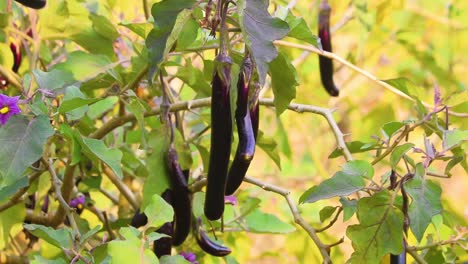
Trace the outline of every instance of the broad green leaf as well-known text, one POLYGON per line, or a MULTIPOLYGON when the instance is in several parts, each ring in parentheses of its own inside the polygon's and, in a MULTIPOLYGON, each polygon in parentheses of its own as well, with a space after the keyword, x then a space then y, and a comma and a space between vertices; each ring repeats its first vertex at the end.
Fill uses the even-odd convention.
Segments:
POLYGON ((289 27, 287 23, 277 18, 273 18, 268 12, 269 1, 245 0, 236 2, 239 16, 240 26, 246 43, 254 58, 258 72, 261 85, 263 86, 268 69, 268 63, 272 62, 277 57, 278 53, 272 41, 281 39, 287 35, 289 31, 289 27))
POLYGON ((348 162, 343 166, 342 171, 347 174, 356 176, 357 177, 363 177, 371 180, 374 174, 374 169, 370 163, 366 161, 362 160, 353 160, 348 162))
POLYGON ((64 259, 62 258, 58 258, 51 260, 52 259, 47 259, 39 255, 35 255, 31 261, 30 263, 33 264, 65 264, 69 263, 64 259))
POLYGON ((114 107, 114 106, 118 101, 118 97, 116 96, 111 96, 106 98, 91 105, 90 106, 87 115, 89 118, 94 119, 100 116, 107 111, 108 111, 114 107))
POLYGON ((176 77, 180 79, 190 87, 197 93, 201 96, 211 96, 211 85, 206 81, 204 77, 204 73, 197 68, 194 67, 191 60, 187 60, 187 63, 185 67, 179 67, 176 77))
POLYGON ((278 17, 288 23, 290 30, 288 36, 299 40, 304 41, 318 48, 317 42, 319 37, 313 34, 303 17, 297 17, 292 14, 291 10, 283 6, 279 6, 277 12, 278 17))
POLYGON ((406 143, 396 147, 391 154, 390 159, 391 165, 394 170, 397 168, 398 163, 405 154, 414 147, 414 144, 412 143, 406 143))
POLYGON ((160 239, 166 237, 171 237, 165 234, 154 232, 152 232, 146 236, 148 241, 148 242, 152 242, 160 239))
POLYGON ((321 223, 322 222, 323 222, 330 218, 337 209, 337 207, 333 206, 325 206, 327 207, 322 208, 319 213, 321 223))
POLYGON ((145 110, 146 110, 142 103, 135 97, 131 97, 133 98, 130 98, 130 102, 127 106, 130 111, 130 112, 134 114, 140 127, 139 131, 141 132, 140 135, 141 144, 144 150, 145 149, 147 148, 146 135, 145 123, 144 114, 145 110))
POLYGON ((93 104, 103 99, 99 98, 87 98, 75 97, 75 98, 68 100, 64 101, 59 107, 58 109, 59 113, 65 113, 87 105, 93 104))
POLYGON ((126 27, 135 33, 142 38, 146 38, 146 37, 152 29, 153 27, 154 26, 150 23, 133 23, 125 21, 123 23, 122 21, 119 25, 126 27))
POLYGON ((16 236, 22 229, 22 224, 25 218, 26 214, 26 209, 24 203, 20 203, 7 209, 1 212, 0 213, 0 250, 3 250, 10 242, 10 238, 16 236))
POLYGON ((389 140, 399 129, 405 125, 404 123, 400 122, 390 122, 388 123, 387 123, 382 126, 382 130, 384 134, 385 137, 389 140))
POLYGON ((74 84, 75 80, 72 73, 64 70, 57 69, 53 69, 47 72, 44 72, 38 69, 33 69, 32 73, 37 83, 41 89, 48 90, 55 90, 64 88, 69 85, 74 84))
MULTIPOLYGON (((86 99, 86 95, 85 95, 80 91, 79 87, 78 87, 74 85, 67 87, 65 90, 65 95, 63 98, 64 102, 78 98, 86 99)), ((66 114, 67 119, 71 121, 81 119, 86 113, 88 109, 88 105, 83 105, 81 106, 73 109, 69 111, 66 114)))
POLYGON ((374 172, 372 166, 368 163, 364 161, 351 161, 343 166, 343 170, 336 173, 329 179, 322 182, 317 186, 315 186, 306 191, 300 198, 300 203, 312 203, 316 201, 337 196, 346 196, 365 187, 365 183, 364 178, 371 178, 374 172))
POLYGON ((452 148, 457 146, 463 142, 468 140, 468 130, 460 130, 454 129, 452 130, 445 130, 443 133, 443 145, 444 151, 446 151, 452 149, 452 148))
MULTIPOLYGON (((22 177, 15 182, 3 187, 0 187, 0 202, 6 201, 8 199, 13 195, 20 189, 29 185, 29 182, 28 177, 22 177)), ((0 173, 0 179, 4 178, 3 177, 3 175, 1 171, 0 173)))
POLYGON ((0 189, 18 181, 29 166, 41 158, 45 144, 48 138, 54 134, 54 131, 47 116, 39 116, 29 120, 22 116, 16 115, 9 120, 6 125, 0 128, 0 189))
POLYGON ((187 261, 183 256, 179 255, 172 256, 166 255, 162 256, 159 260, 161 264, 191 264, 192 262, 187 261))
POLYGON ((275 215, 261 212, 260 210, 256 209, 246 216, 245 220, 250 232, 257 233, 267 233, 284 234, 292 232, 296 230, 295 227, 278 219, 275 215))
POLYGON ((340 200, 339 200, 342 205, 343 209, 343 221, 346 221, 350 219, 354 214, 357 210, 357 207, 358 201, 354 199, 350 200, 344 197, 340 197, 340 200))
POLYGON ((81 243, 83 243, 87 241, 90 238, 96 234, 101 230, 102 226, 98 225, 92 229, 83 234, 80 238, 81 243))
POLYGON ((389 254, 400 254, 403 250, 403 213, 393 205, 392 196, 388 191, 382 191, 370 197, 366 197, 359 200, 357 214, 360 224, 349 226, 347 230, 347 236, 351 239, 354 252, 348 262, 351 263, 379 263, 384 255, 389 254))
POLYGON ((409 209, 410 226, 413 233, 419 242, 423 237, 424 233, 431 221, 432 217, 441 213, 443 209, 441 202, 441 189, 439 185, 432 181, 424 179, 424 171, 423 165, 420 163, 416 166, 417 171, 423 171, 422 173, 416 173, 413 179, 405 183, 405 189, 411 197, 412 199, 409 209))
POLYGON ((80 142, 82 148, 86 155, 90 156, 91 158, 95 158, 100 160, 110 167, 112 171, 116 174, 117 177, 121 179, 123 175, 121 167, 122 152, 120 150, 108 148, 103 141, 95 139, 83 137, 80 142))
POLYGON ((424 91, 420 88, 416 87, 409 79, 405 78, 394 78, 396 79, 392 79, 382 80, 382 81, 396 88, 405 94, 411 97, 416 98, 424 98, 424 91))
POLYGON ((70 145, 71 160, 71 164, 69 165, 74 165, 80 162, 82 157, 81 150, 82 149, 78 139, 76 139, 79 133, 76 132, 72 130, 72 129, 69 125, 65 124, 61 124, 59 128, 59 133, 63 136, 69 141, 70 145))
POLYGON ((172 206, 167 203, 162 197, 157 194, 154 194, 151 201, 144 209, 144 211, 148 219, 147 225, 153 227, 158 228, 167 222, 173 222, 174 212, 172 206))
POLYGON ((91 13, 89 16, 90 21, 91 20, 93 25, 93 29, 99 34, 112 41, 114 41, 120 36, 119 33, 113 24, 109 20, 106 16, 99 15, 91 13))
POLYGON ((259 131, 257 140, 256 145, 260 148, 265 151, 267 155, 271 158, 281 171, 281 162, 277 147, 277 144, 274 139, 269 137, 265 137, 263 133, 259 131))
POLYGON ((70 248, 72 240, 72 231, 69 227, 56 229, 49 227, 41 225, 33 224, 24 224, 24 228, 34 235, 61 249, 64 248, 70 248))
POLYGON ((197 217, 202 217, 204 214, 205 192, 197 192, 193 194, 192 203, 192 209, 194 217, 199 218, 197 217))
POLYGON ((280 52, 276 58, 269 64, 269 73, 271 77, 271 85, 273 90, 274 96, 274 102, 276 110, 277 116, 278 116, 287 109, 289 104, 296 96, 296 88, 299 84, 297 73, 294 67, 284 53, 280 52))
MULTIPOLYGON (((351 153, 351 154, 358 153, 366 152, 372 150, 378 149, 377 145, 371 143, 367 143, 359 141, 352 141, 350 142, 346 142, 346 145, 351 153)), ((338 148, 336 148, 329 156, 330 159, 339 157, 343 155, 343 153, 342 149, 338 148)))
POLYGON ((169 177, 169 173, 165 161, 165 156, 167 152, 169 145, 169 138, 165 126, 161 126, 161 128, 150 133, 148 145, 153 148, 153 153, 147 157, 146 162, 148 170, 148 175, 144 184, 143 189, 143 197, 142 208, 146 207, 151 201, 154 194, 161 194, 170 186, 169 177))
POLYGON ((158 65, 162 62, 174 43, 182 29, 185 23, 190 17, 191 11, 189 9, 195 4, 195 0, 164 0, 153 5, 151 12, 154 19, 155 27, 148 35, 146 41, 146 45, 148 49, 150 66, 149 72, 148 74, 150 80, 158 69, 158 65))
POLYGON ((131 241, 117 241, 115 240, 108 243, 108 253, 111 258, 111 264, 124 264, 128 263, 151 264, 157 264, 159 263, 158 259, 152 251, 140 243, 136 244, 131 241))

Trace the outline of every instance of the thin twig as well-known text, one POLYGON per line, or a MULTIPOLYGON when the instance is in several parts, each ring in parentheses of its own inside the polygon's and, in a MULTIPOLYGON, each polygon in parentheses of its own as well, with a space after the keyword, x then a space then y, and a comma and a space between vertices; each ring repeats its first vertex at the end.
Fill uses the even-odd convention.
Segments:
POLYGON ((293 215, 294 221, 306 231, 317 246, 321 254, 323 259, 323 263, 331 263, 331 259, 327 250, 327 245, 323 244, 316 232, 316 230, 305 221, 300 214, 299 210, 296 203, 293 200, 291 196, 289 191, 280 187, 246 176, 244 179, 244 181, 260 187, 261 188, 267 191, 270 191, 282 195, 286 200, 288 204, 293 215))
POLYGON ((76 222, 72 214, 73 209, 72 209, 62 195, 61 189, 60 182, 56 174, 55 169, 53 163, 55 162, 51 159, 50 158, 47 164, 48 164, 48 169, 51 176, 52 183, 54 187, 55 191, 55 195, 59 202, 61 207, 65 210, 65 213, 68 218, 70 224, 74 231, 77 238, 81 237, 81 235, 76 222))
POLYGON ((408 248, 407 249, 408 254, 410 254, 417 263, 422 264, 427 264, 427 262, 419 255, 415 251, 408 248))
POLYGON ((332 226, 333 226, 336 221, 337 221, 340 214, 343 210, 342 206, 341 208, 340 206, 334 218, 325 226, 321 228, 316 229, 316 232, 319 233, 324 231, 328 229, 332 226))
MULTIPOLYGON (((321 50, 313 46, 309 45, 305 45, 284 41, 278 40, 273 42, 275 45, 282 46, 304 50, 312 52, 331 59, 335 60, 357 72, 362 75, 366 77, 373 82, 379 85, 397 95, 413 102, 415 101, 413 98, 399 90, 395 87, 379 79, 367 71, 358 67, 352 63, 348 61, 333 53, 321 50)), ((450 111, 449 112, 450 115, 461 117, 468 117, 468 113, 462 113, 450 111)), ((425 102, 422 102, 423 105, 429 108, 434 108, 434 106, 425 102)))

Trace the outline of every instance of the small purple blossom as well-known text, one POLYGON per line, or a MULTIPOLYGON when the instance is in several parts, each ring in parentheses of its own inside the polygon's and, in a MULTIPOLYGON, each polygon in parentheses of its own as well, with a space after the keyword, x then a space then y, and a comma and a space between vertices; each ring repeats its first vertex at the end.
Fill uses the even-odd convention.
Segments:
POLYGON ((225 204, 230 204, 234 206, 236 206, 238 203, 237 198, 233 195, 227 195, 229 196, 225 196, 225 204))
POLYGON ((20 109, 18 106, 19 96, 11 97, 1 94, 0 95, 0 121, 1 125, 5 125, 7 121, 11 118, 12 115, 18 114, 20 113, 20 109))
POLYGON ((86 200, 84 195, 78 195, 78 196, 70 201, 69 206, 73 208, 75 208, 79 210, 83 209, 85 203, 85 199, 86 200))
POLYGON ((199 264, 199 263, 196 259, 196 255, 192 252, 180 252, 179 255, 183 256, 185 259, 193 264, 199 264))

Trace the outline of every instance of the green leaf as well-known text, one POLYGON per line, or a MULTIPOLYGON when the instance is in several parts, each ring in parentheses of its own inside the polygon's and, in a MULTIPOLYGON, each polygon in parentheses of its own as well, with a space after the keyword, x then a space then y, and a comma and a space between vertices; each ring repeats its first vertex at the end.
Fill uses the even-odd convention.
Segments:
MULTIPOLYGON (((378 149, 377 145, 375 144, 362 142, 360 141, 352 141, 350 142, 346 142, 346 146, 347 146, 351 154, 358 153, 366 152, 372 150, 378 149)), ((342 149, 337 147, 329 156, 328 158, 330 159, 339 157, 343 155, 343 151, 342 149)))
POLYGON ((369 162, 361 160, 353 160, 348 162, 343 166, 342 171, 347 174, 356 176, 357 177, 363 177, 371 180, 374 174, 374 170, 372 166, 369 162))
POLYGON ((211 96, 211 85, 206 81, 204 77, 204 73, 197 68, 193 66, 192 62, 188 59, 185 67, 179 67, 176 77, 180 79, 190 87, 198 94, 201 96, 211 96))
POLYGON ((460 130, 454 129, 452 130, 444 130, 443 133, 443 145, 444 151, 447 151, 457 146, 463 142, 468 140, 468 130, 460 130))
POLYGON ((39 116, 30 120, 26 119, 24 116, 16 115, 9 120, 6 125, 0 128, 0 188, 2 188, 16 182, 21 178, 28 167, 42 157, 43 150, 48 138, 54 134, 54 131, 47 116, 39 116))
POLYGON ((271 158, 281 171, 281 162, 277 147, 277 144, 273 138, 269 137, 265 137, 262 131, 259 131, 256 144, 258 147, 265 151, 267 155, 271 158))
POLYGON ((414 147, 414 144, 412 143, 406 143, 396 147, 395 148, 391 154, 390 159, 392 169, 396 170, 398 163, 405 154, 414 147))
POLYGON ((191 10, 187 10, 195 4, 195 0, 164 0, 153 5, 151 12, 154 19, 155 28, 150 32, 146 40, 146 45, 148 49, 150 66, 148 75, 150 80, 158 70, 158 65, 162 62, 176 40, 182 29, 186 21, 190 18, 191 10))
POLYGON ((409 79, 405 78, 394 78, 396 79, 381 80, 384 82, 396 88, 405 94, 411 97, 416 98, 423 98, 424 95, 422 89, 418 89, 409 79))
POLYGON ((76 97, 68 100, 64 100, 60 106, 59 106, 58 110, 61 114, 69 112, 78 108, 92 104, 101 100, 103 99, 99 98, 88 98, 76 97))
POLYGON ((52 260, 48 259, 45 258, 39 255, 35 255, 31 261, 30 263, 33 264, 66 264, 68 263, 65 259, 61 258, 57 258, 52 260))
POLYGON ((417 171, 421 171, 423 172, 416 173, 413 179, 405 183, 405 189, 412 198, 412 201, 409 208, 410 228, 419 242, 423 237, 424 233, 431 221, 432 217, 441 213, 443 209, 441 202, 441 187, 432 181, 424 179, 424 167, 420 162, 416 168, 417 171))
POLYGON ((25 218, 26 214, 26 209, 23 203, 20 203, 7 209, 1 212, 0 213, 0 250, 3 250, 10 242, 10 237, 15 237, 18 233, 22 231, 22 224, 25 218))
POLYGON ((61 249, 64 248, 70 248, 72 240, 72 231, 69 227, 65 228, 56 229, 49 227, 41 225, 33 224, 24 224, 24 228, 37 237, 43 239, 49 243, 61 249))
POLYGON ((279 6, 277 12, 282 14, 277 15, 286 22, 288 23, 290 30, 288 36, 305 42, 310 44, 318 48, 317 40, 318 42, 318 37, 313 34, 303 17, 297 17, 292 14, 291 10, 282 6, 279 6))
POLYGON ((264 213, 257 209, 246 216, 245 220, 250 232, 257 233, 266 233, 283 234, 290 233, 296 230, 295 227, 278 219, 275 215, 271 214, 264 213))
MULTIPOLYGON (((87 97, 80 91, 79 87, 73 85, 68 87, 67 87, 65 91, 65 95, 63 98, 64 102, 75 99, 76 98, 80 98, 84 99, 87 97)), ((66 115, 67 119, 71 121, 81 119, 86 113, 88 109, 88 105, 83 105, 81 106, 73 109, 69 111, 66 115)))
POLYGON ((344 197, 340 197, 340 203, 342 204, 343 210, 343 221, 346 221, 350 219, 354 214, 357 211, 357 207, 358 201, 354 199, 350 200, 344 197))
POLYGON ((44 72, 38 69, 34 69, 32 72, 33 75, 40 88, 46 90, 54 90, 58 89, 63 88, 74 83, 75 81, 73 74, 65 70, 53 69, 48 72, 44 72))
POLYGON ((387 123, 382 126, 382 130, 385 136, 388 140, 402 127, 405 125, 404 123, 400 122, 391 122, 387 123))
POLYGON ((130 97, 130 102, 127 106, 130 111, 130 112, 134 114, 140 127, 139 131, 141 132, 140 135, 140 142, 143 147, 143 149, 147 149, 146 134, 144 115, 145 110, 146 110, 142 103, 139 101, 137 97, 132 97, 131 99, 130 97))
POLYGON ((93 29, 99 34, 112 41, 116 40, 120 35, 119 34, 119 33, 115 27, 109 20, 106 16, 98 15, 91 13, 88 18, 92 21, 93 27, 93 29))
POLYGON ((156 241, 158 240, 165 237, 171 237, 165 234, 154 232, 152 232, 146 236, 149 243, 150 242, 156 241))
POLYGON ((306 191, 300 198, 300 203, 312 203, 316 201, 337 196, 346 196, 365 187, 365 183, 364 178, 371 178, 374 173, 372 166, 368 163, 364 161, 351 161, 343 166, 343 170, 336 173, 329 179, 322 182, 317 186, 315 186, 306 191))
POLYGON ((347 235, 352 241, 352 245, 355 250, 348 262, 351 263, 380 263, 383 256, 390 253, 396 255, 403 251, 403 213, 393 205, 392 196, 388 191, 382 191, 370 197, 366 197, 359 200, 357 214, 360 224, 349 226, 347 230, 347 235))
POLYGON ((158 228, 167 222, 172 222, 174 217, 174 212, 172 206, 167 203, 160 195, 154 194, 151 201, 144 209, 144 211, 148 219, 147 225, 153 227, 158 228))
POLYGON ((323 208, 322 208, 319 213, 321 223, 322 222, 323 222, 331 217, 336 210, 338 208, 335 206, 327 206, 323 208))
POLYGON ((148 145, 153 148, 153 153, 147 157, 146 162, 148 169, 148 175, 144 184, 143 189, 143 198, 142 207, 144 208, 151 201, 154 194, 160 194, 170 186, 169 179, 169 173, 165 161, 165 152, 166 154, 169 146, 169 139, 165 126, 161 126, 159 130, 156 130, 150 133, 148 145))
POLYGON ((159 263, 158 259, 152 251, 140 243, 137 244, 132 241, 115 241, 115 240, 108 243, 108 253, 111 258, 111 264, 137 263, 142 264, 157 264, 159 263))
POLYGON ((81 146, 79 142, 80 141, 75 138, 79 137, 79 133, 74 131, 69 125, 65 124, 61 124, 59 128, 59 133, 67 139, 70 143, 71 164, 69 165, 74 165, 80 162, 82 157, 81 154, 81 146))
POLYGON ((258 72, 260 82, 262 86, 265 82, 266 75, 268 70, 268 63, 272 62, 277 57, 278 53, 272 41, 281 39, 287 35, 289 31, 289 27, 287 23, 277 18, 273 18, 268 12, 269 1, 247 0, 237 1, 237 6, 239 17, 240 26, 246 43, 254 58, 258 72))
POLYGON ((142 38, 146 38, 146 37, 152 29, 153 27, 154 26, 150 23, 133 23, 125 21, 123 23, 122 21, 119 25, 126 27, 135 33, 142 38))
POLYGON ((172 256, 166 255, 165 255, 160 258, 160 263, 163 264, 191 264, 192 262, 187 261, 183 256, 179 255, 172 256))
POLYGON ((80 238, 80 240, 82 244, 88 240, 90 238, 96 234, 100 231, 102 227, 99 224, 92 229, 83 234, 80 238))
POLYGON ((274 96, 274 102, 276 110, 277 116, 278 116, 285 111, 290 103, 296 96, 296 88, 299 84, 297 73, 294 67, 289 60, 286 55, 280 52, 276 58, 269 64, 269 74, 271 77, 271 85, 273 90, 274 96))
POLYGON ((102 161, 111 168, 111 170, 115 173, 117 177, 121 179, 123 175, 121 167, 122 152, 118 149, 112 149, 107 147, 103 141, 95 139, 90 138, 82 137, 80 141, 81 146, 85 154, 91 158, 98 159, 102 161))

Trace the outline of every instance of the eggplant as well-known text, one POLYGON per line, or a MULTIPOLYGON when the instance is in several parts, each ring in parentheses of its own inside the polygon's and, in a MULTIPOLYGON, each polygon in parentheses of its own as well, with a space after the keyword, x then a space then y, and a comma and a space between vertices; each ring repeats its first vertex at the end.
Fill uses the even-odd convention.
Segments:
POLYGON ((173 245, 177 246, 183 243, 186 239, 190 231, 191 221, 191 209, 190 192, 188 188, 186 177, 183 171, 180 166, 178 159, 178 155, 176 151, 173 147, 170 147, 167 154, 167 164, 172 185, 173 193, 173 200, 172 204, 174 209, 175 216, 174 227, 174 231, 172 243, 173 245))
POLYGON ((211 111, 211 133, 210 159, 207 177, 206 196, 204 208, 205 216, 210 220, 215 220, 220 219, 224 211, 224 200, 231 147, 232 139, 231 109, 230 106, 230 85, 231 79, 230 72, 232 61, 230 57, 225 53, 220 53, 215 60, 215 69, 212 84, 211 111))
MULTIPOLYGON (((172 238, 174 231, 173 226, 173 222, 166 222, 164 225, 159 228, 156 232, 170 236, 168 237, 164 237, 154 241, 153 246, 153 251, 158 258, 162 257, 164 255, 171 255, 172 243, 173 238, 172 238)), ((173 192, 169 189, 168 189, 163 192, 162 197, 167 203, 172 204, 173 198, 173 192)))
POLYGON ((14 0, 17 2, 27 7, 34 9, 40 9, 46 6, 46 0, 14 0))
MULTIPOLYGON (((318 32, 322 47, 323 50, 330 52, 332 52, 332 46, 329 25, 330 16, 331 8, 327 1, 322 1, 320 5, 319 11, 318 32)), ((332 59, 319 55, 319 64, 321 80, 323 86, 328 93, 332 96, 339 96, 339 91, 335 84, 333 80, 333 64, 332 59)))
POLYGON ((140 212, 140 209, 138 209, 135 213, 131 221, 130 225, 133 227, 138 228, 147 224, 148 220, 147 217, 144 212, 140 212))
POLYGON ((255 137, 252 120, 250 114, 248 96, 249 96, 250 84, 252 73, 252 63, 249 56, 246 56, 243 62, 237 85, 238 92, 237 101, 237 106, 235 115, 237 127, 239 142, 234 159, 229 170, 226 188, 226 195, 232 195, 240 186, 244 178, 255 152, 255 137))
POLYGON ((196 240, 201 249, 207 253, 214 256, 221 257, 225 256, 231 253, 230 249, 224 246, 218 244, 210 239, 206 233, 202 230, 202 224, 201 217, 197 219, 195 234, 196 240))
POLYGON ((10 49, 13 55, 14 59, 14 63, 12 67, 12 71, 16 73, 18 72, 20 66, 22 61, 22 57, 20 49, 13 43, 10 43, 10 49))

